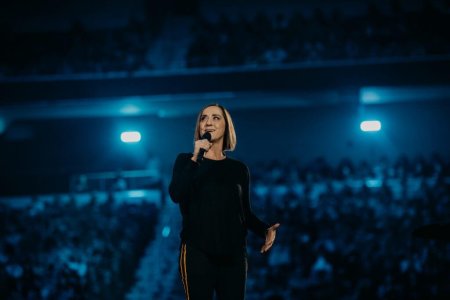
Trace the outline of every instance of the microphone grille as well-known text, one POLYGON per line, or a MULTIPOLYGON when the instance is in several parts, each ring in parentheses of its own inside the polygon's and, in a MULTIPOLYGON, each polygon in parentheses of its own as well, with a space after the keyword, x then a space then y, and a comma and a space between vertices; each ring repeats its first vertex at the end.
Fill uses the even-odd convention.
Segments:
POLYGON ((206 140, 211 141, 211 136, 210 132, 206 132, 202 135, 201 139, 208 139, 206 140))

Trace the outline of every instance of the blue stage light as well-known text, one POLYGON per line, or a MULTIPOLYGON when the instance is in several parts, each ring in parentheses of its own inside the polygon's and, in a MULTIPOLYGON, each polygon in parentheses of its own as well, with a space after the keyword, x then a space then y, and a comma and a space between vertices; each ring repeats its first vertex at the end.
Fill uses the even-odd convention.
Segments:
POLYGON ((6 121, 2 118, 0 116, 0 134, 2 134, 6 129, 6 121))
POLYGON ((162 231, 162 236, 166 238, 170 235, 171 229, 169 226, 164 226, 163 230, 162 231))
POLYGON ((360 102, 363 104, 376 104, 381 102, 383 96, 386 96, 384 91, 376 88, 362 88, 360 92, 360 102))
POLYGON ((137 106, 132 104, 128 104, 128 105, 123 106, 120 110, 121 113, 125 115, 136 115, 136 114, 140 113, 141 109, 137 106))

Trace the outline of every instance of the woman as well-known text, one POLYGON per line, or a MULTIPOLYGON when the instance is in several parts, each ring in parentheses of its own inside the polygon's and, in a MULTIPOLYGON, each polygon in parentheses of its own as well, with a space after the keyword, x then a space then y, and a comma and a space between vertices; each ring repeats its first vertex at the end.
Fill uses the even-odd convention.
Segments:
POLYGON ((246 165, 225 155, 225 151, 233 151, 236 145, 236 136, 232 120, 228 111, 222 105, 214 104, 203 108, 198 115, 194 138, 194 153, 180 153, 175 162, 169 192, 173 201, 179 204, 183 220, 182 224, 179 269, 186 296, 188 300, 211 300, 215 291, 219 300, 237 300, 245 298, 245 285, 247 269, 246 244, 247 228, 266 240, 261 249, 261 253, 267 252, 273 244, 279 224, 270 226, 260 220, 252 213, 249 198, 249 172, 246 165))

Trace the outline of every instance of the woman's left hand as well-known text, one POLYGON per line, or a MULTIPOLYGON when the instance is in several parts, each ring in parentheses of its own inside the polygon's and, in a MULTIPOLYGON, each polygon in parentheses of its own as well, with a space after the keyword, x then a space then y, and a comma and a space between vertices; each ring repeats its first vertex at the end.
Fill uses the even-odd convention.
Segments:
POLYGON ((274 242, 276 235, 276 231, 280 225, 281 224, 277 223, 276 224, 272 226, 268 229, 267 230, 265 241, 265 243, 262 247, 261 249, 261 253, 267 252, 272 246, 274 242))

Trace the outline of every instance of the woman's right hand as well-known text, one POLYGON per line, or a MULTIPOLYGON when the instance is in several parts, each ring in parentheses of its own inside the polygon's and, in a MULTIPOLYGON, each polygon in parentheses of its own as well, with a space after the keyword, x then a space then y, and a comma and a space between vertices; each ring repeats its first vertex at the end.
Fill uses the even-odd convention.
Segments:
POLYGON ((211 142, 206 139, 203 139, 195 141, 194 146, 194 151, 193 156, 191 159, 196 162, 197 160, 198 153, 200 152, 200 149, 205 149, 205 153, 206 152, 211 148, 212 144, 211 142))

